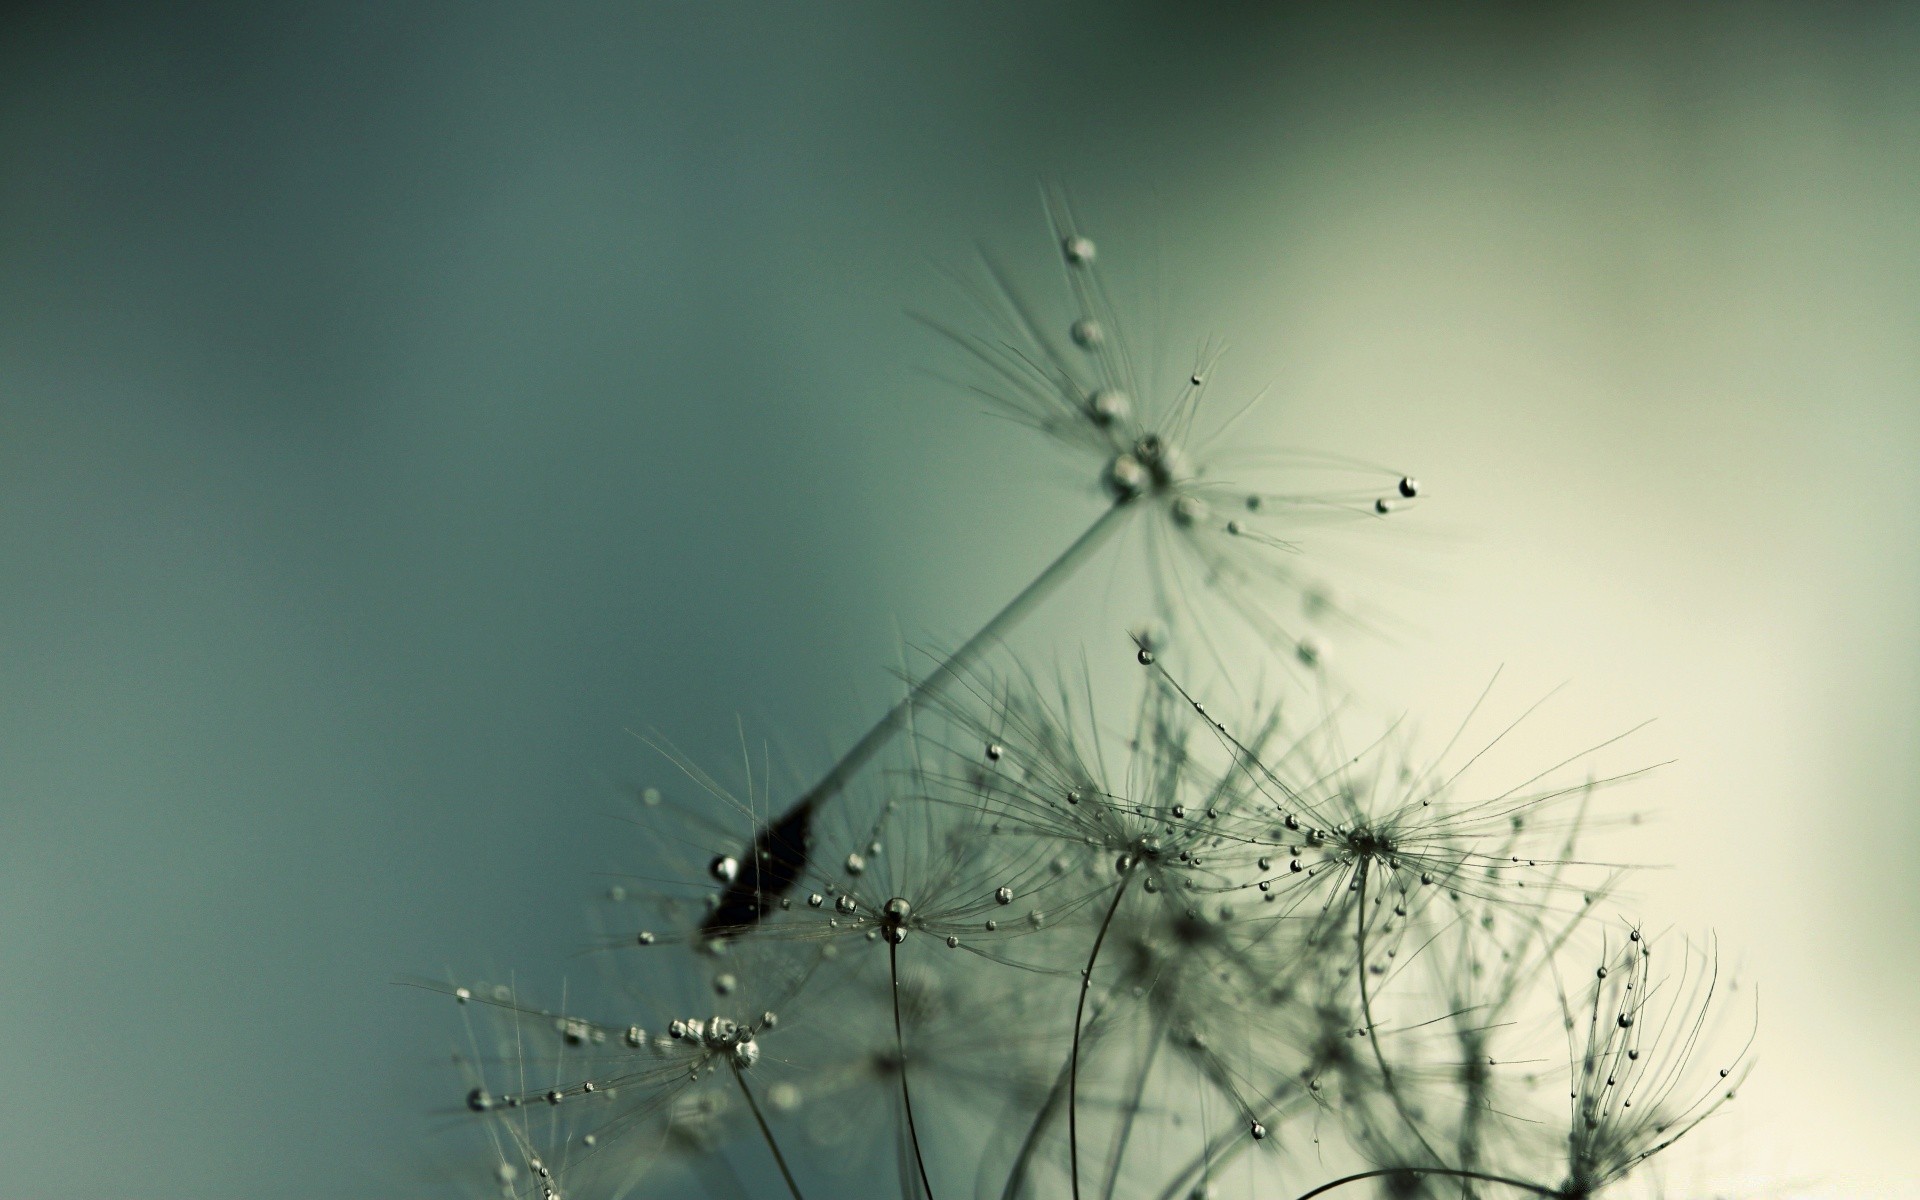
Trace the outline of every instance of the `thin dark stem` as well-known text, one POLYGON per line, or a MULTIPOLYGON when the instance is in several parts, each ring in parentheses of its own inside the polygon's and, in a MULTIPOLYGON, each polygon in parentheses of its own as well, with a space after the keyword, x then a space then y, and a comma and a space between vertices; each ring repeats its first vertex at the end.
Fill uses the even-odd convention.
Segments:
POLYGON ((934 700, 995 642, 1003 637, 1121 526, 1134 504, 1116 500, 1074 542, 971 637, 916 684, 831 766, 824 776, 773 820, 756 830, 755 837, 741 857, 747 867, 702 929, 707 935, 723 937, 755 923, 805 873, 810 824, 818 808, 844 790, 852 779, 906 724, 913 710, 934 700), (771 879, 761 851, 782 850, 771 862, 771 879))
POLYGON ((902 1099, 905 1110, 908 1131, 922 1185, 928 1200, 933 1200, 933 1193, 918 1137, 908 1078, 908 1062, 904 1042, 899 992, 899 980, 897 972, 897 943, 889 938, 889 970, 892 989, 892 1002, 902 1099))
POLYGON ((854 774, 897 733, 912 710, 935 697, 986 648, 1020 622, 1043 597, 1054 589, 1119 526, 1121 517, 1130 509, 1126 503, 1114 503, 1072 544, 971 637, 917 684, 838 760, 820 780, 791 807, 815 806, 840 793, 854 774))
POLYGON ((735 1066, 733 1073, 786 1185, 794 1200, 804 1200, 778 1144, 767 1122, 740 1069, 735 1066))
POLYGON ((1356 926, 1357 970, 1365 1031, 1381 1074, 1385 1091, 1405 1124, 1432 1160, 1438 1162, 1439 1157, 1413 1118, 1399 1091, 1380 1045, 1379 1035, 1372 1016, 1368 981, 1369 969, 1365 952, 1367 914, 1366 897, 1370 860, 1363 859, 1358 868, 1358 897, 1356 926))
POLYGON ((1350 1183, 1376 1178, 1412 1174, 1451 1177, 1500 1184, 1554 1200, 1561 1200, 1563 1194, 1557 1190, 1527 1181, 1473 1171, 1440 1167, 1397 1167, 1370 1170, 1349 1175, 1318 1186, 1296 1198, 1296 1200, 1309 1200, 1350 1183))
POLYGON ((1084 970, 1077 1004, 1069 1071, 1069 1097, 1068 1102, 1070 1161, 1073 1200, 1080 1200, 1077 1112, 1077 1084, 1082 1022, 1094 964, 1133 876, 1130 868, 1116 888, 1114 897, 1100 926, 1084 970))

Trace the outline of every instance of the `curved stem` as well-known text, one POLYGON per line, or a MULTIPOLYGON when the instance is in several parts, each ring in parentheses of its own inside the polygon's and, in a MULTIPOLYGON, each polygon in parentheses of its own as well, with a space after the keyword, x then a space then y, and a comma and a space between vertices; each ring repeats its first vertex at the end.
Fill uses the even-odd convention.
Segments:
POLYGON ((1116 888, 1114 897, 1100 926, 1084 970, 1077 1004, 1069 1071, 1068 1107, 1069 1123, 1070 1169, 1073 1200, 1080 1200, 1077 1112, 1077 1086, 1082 1024, 1087 997, 1091 984, 1091 973, 1111 925, 1131 881, 1132 872, 1130 867, 1116 888))
POLYGON ((1561 1200, 1563 1194, 1557 1190, 1526 1181, 1474 1171, 1437 1167, 1395 1167, 1370 1170, 1349 1175, 1318 1186, 1296 1198, 1296 1200, 1309 1200, 1347 1184, 1369 1179, 1412 1174, 1458 1178, 1500 1184, 1554 1200, 1561 1200))
POLYGON ((888 954, 894 1024, 896 1035, 896 1052, 898 1056, 901 1091, 909 1136, 922 1186, 928 1200, 933 1200, 933 1192, 924 1161, 918 1136, 908 1079, 908 1062, 904 1044, 897 967, 897 943, 889 939, 888 954))
POLYGON ((728 931, 753 924, 771 903, 798 881, 804 865, 806 829, 816 808, 841 793, 856 773, 902 729, 913 709, 936 698, 993 643, 1009 632, 1122 525, 1122 518, 1134 508, 1129 501, 1115 501, 1064 551, 962 645, 911 688, 907 694, 837 760, 823 776, 778 817, 760 829, 742 861, 755 865, 733 884, 703 930, 710 936, 724 936, 728 931), (769 830, 792 829, 801 844, 788 849, 801 858, 797 868, 764 882, 758 873, 759 856, 753 853, 769 830))
POLYGON ((780 1172, 785 1183, 794 1200, 804 1200, 786 1161, 758 1104, 746 1082, 744 1075, 738 1067, 732 1067, 733 1074, 780 1172))
POLYGON ((1381 1074, 1385 1091, 1404 1122, 1430 1158, 1436 1162, 1441 1160, 1413 1118, 1399 1091, 1380 1045, 1378 1033, 1371 1011, 1370 994, 1367 980, 1369 972, 1365 949, 1367 915, 1366 897, 1370 860, 1362 859, 1358 871, 1358 897, 1356 927, 1357 969, 1365 1031, 1381 1074))

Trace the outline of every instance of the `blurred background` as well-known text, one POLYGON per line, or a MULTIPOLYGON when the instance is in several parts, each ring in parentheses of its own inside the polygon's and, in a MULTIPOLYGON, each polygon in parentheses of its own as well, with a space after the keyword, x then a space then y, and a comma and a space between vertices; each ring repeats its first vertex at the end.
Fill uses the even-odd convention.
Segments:
POLYGON ((1762 1001, 1758 1074, 1678 1177, 1704 1194, 1911 1196, 1919 1088, 1920 594, 1920 9, 1893 5, 1363 5, 1316 13, 1227 4, 8 5, 0 22, 0 964, 0 1194, 30 1198, 446 1195, 454 1027, 445 1004, 391 981, 456 968, 552 981, 579 969, 584 904, 633 845, 619 819, 633 789, 671 774, 632 732, 658 727, 698 761, 735 757, 738 717, 814 771, 888 701, 901 644, 963 637, 1074 535, 1099 502, 1051 453, 930 376, 953 360, 905 311, 956 312, 935 267, 967 262, 976 238, 1044 280, 1053 266, 1035 183, 1057 179, 1170 346, 1224 337, 1228 395, 1272 389, 1247 434, 1409 465, 1429 487, 1417 570, 1383 601, 1419 632, 1342 654, 1370 692, 1449 725, 1497 668, 1520 699, 1570 680, 1550 720, 1602 736, 1655 716, 1639 858, 1666 866, 1639 884, 1652 923, 1713 930, 1762 1001))

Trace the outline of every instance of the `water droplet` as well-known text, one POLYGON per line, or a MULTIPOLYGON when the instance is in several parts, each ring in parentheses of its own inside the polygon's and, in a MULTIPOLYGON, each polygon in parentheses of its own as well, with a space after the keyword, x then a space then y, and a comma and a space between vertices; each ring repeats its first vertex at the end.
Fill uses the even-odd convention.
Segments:
POLYGON ((1641 939, 1641 933, 1636 929, 1629 932, 1629 940, 1632 942, 1639 942, 1641 939))
POLYGON ((987 932, 996 932, 998 928, 997 921, 990 919, 984 923, 984 927, 987 932))
POLYGON ((820 893, 814 892, 809 895, 807 902, 810 907, 817 909, 822 907, 824 903, 824 898, 820 893))
POLYGON ((720 995, 729 995, 737 989, 738 985, 737 977, 731 973, 721 973, 714 978, 713 985, 714 991, 720 995))
POLYGON ((725 884, 731 884, 737 878, 739 863, 735 857, 724 855, 713 859, 709 867, 709 873, 716 880, 725 884))
POLYGON ((947 947, 951 949, 959 947, 960 941, 956 935, 948 935, 945 940, 947 947))
POLYGON ((903 926, 891 925, 885 928, 884 935, 891 944, 896 945, 903 943, 907 936, 907 931, 903 926))
POLYGON ((1089 238, 1079 235, 1072 235, 1063 239, 1062 248, 1063 255, 1068 264, 1075 266, 1088 266, 1094 262, 1096 255, 1096 244, 1089 238))
POLYGON ((1621 1013, 1618 1018, 1618 1026, 1623 1029, 1630 1028, 1634 1022, 1634 1018, 1632 1014, 1628 1013, 1621 1013))
POLYGON ((472 1112, 487 1112, 493 1107, 493 1099, 484 1087, 475 1087, 469 1091, 466 1097, 466 1105, 472 1112))
POLYGON ((750 1039, 737 1042, 732 1049, 731 1055, 734 1066, 743 1069, 753 1067, 760 1057, 760 1050, 757 1042, 750 1039))
POLYGON ((1184 528, 1189 528, 1205 520, 1208 514, 1208 507, 1204 501, 1195 496, 1185 495, 1175 500, 1170 513, 1175 523, 1184 528))
POLYGON ((662 802, 662 795, 658 788, 652 787, 645 787, 641 794, 642 803, 648 807, 656 807, 662 802))
POLYGON ((1603 965, 1596 970, 1596 978, 1603 980, 1608 977, 1608 969, 1603 965))
POLYGON ((1401 496, 1410 499, 1418 495, 1420 486, 1417 480, 1409 476, 1403 476, 1398 482, 1398 490, 1401 496))
POLYGON ((608 900, 615 903, 620 903, 626 900, 628 895, 627 890, 624 886, 614 885, 608 889, 608 900))
POLYGON ((646 1041, 645 1031, 637 1025, 628 1026, 625 1035, 625 1041, 628 1046, 636 1049, 642 1047, 646 1041))
POLYGON ((1014 896, 1012 889, 1007 886, 1002 886, 997 888, 994 897, 997 903, 1003 905, 1007 905, 1011 903, 1014 896))
POLYGON ((1153 665, 1154 660, 1154 655, 1152 651, 1142 646, 1137 653, 1137 660, 1141 666, 1153 665))
POLYGON ((1310 668, 1320 666, 1329 655, 1329 646, 1326 640, 1317 635, 1309 634, 1298 641, 1296 645, 1296 656, 1301 664, 1310 668))
POLYGON ((835 908, 841 913, 851 915, 857 911, 857 902, 851 894, 843 893, 836 900, 835 908))
POLYGON ((1204 380, 1203 374, 1195 373, 1190 376, 1190 384, 1195 387, 1203 386, 1204 380))
POLYGON ((1066 803, 1070 805, 1077 805, 1081 802, 1083 795, 1079 789, 1069 789, 1065 795, 1066 803))
POLYGON ((1383 497, 1376 500, 1374 507, 1375 512, 1380 515, 1385 515, 1390 514, 1394 508, 1393 500, 1383 497))
POLYGON ((773 1084, 768 1090, 768 1099, 770 1104, 777 1109, 790 1112, 798 1107, 801 1101, 801 1094, 796 1086, 787 1082, 773 1084))
POLYGON ((454 995, 457 1002, 463 1004, 468 1002, 471 998, 471 994, 470 990, 464 987, 455 988, 454 995))
POLYGON ((986 747, 986 755, 989 761, 998 762, 1002 757, 1004 753, 1003 747, 998 743, 989 743, 986 747))
POLYGON ((849 875, 857 876, 863 873, 866 867, 865 858, 856 851, 848 855, 845 862, 845 869, 849 875))
POLYGON ((1266 1139, 1267 1134, 1267 1128, 1257 1120, 1251 1123, 1249 1132, 1252 1138, 1257 1141, 1266 1139))
POLYGON ((553 1089, 546 1092, 546 1100, 551 1105, 557 1105, 561 1103, 564 1098, 564 1093, 558 1089, 553 1089))
POLYGON ((1183 819, 1187 813, 1184 805, 1175 803, 1171 808, 1171 814, 1174 819, 1183 819))
POLYGON ((1100 388, 1093 393, 1088 402, 1090 414, 1095 424, 1104 427, 1125 419, 1130 411, 1130 400, 1125 392, 1115 388, 1100 388))
POLYGON ((1104 330, 1098 322, 1090 317, 1082 317, 1073 322, 1070 328, 1070 337, 1076 345, 1089 350, 1099 347, 1104 341, 1104 330))
POLYGON ((1104 481, 1109 494, 1117 501, 1131 500, 1146 491, 1151 482, 1151 478, 1147 470, 1136 457, 1128 453, 1116 454, 1107 466, 1104 481))

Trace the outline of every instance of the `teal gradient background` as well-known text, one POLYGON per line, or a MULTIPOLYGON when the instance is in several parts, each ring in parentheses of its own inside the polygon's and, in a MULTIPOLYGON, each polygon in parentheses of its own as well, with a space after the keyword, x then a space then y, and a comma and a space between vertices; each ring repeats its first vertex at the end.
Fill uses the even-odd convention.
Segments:
POLYGON ((1221 387, 1274 393, 1253 433, 1414 467, 1433 499, 1408 527, 1418 564, 1381 594, 1419 633, 1338 649, 1350 676, 1445 725, 1502 662, 1516 695, 1574 681, 1545 732, 1622 728, 1654 715, 1649 755, 1679 760, 1641 788, 1649 910, 1718 934, 1763 998, 1759 1073, 1673 1177, 1684 1194, 1913 1196, 1920 1037, 1912 1018, 1920 928, 1920 504, 1920 13, 1890 5, 1351 6, 1315 16, 1236 5, 23 5, 0 15, 0 832, 0 1195, 45 1198, 441 1196, 462 1144, 439 1115, 457 1094, 446 1008, 391 980, 453 968, 553 981, 579 968, 584 899, 624 866, 623 795, 667 770, 629 731, 657 727, 702 762, 737 754, 736 716, 814 771, 889 699, 900 645, 964 636, 1097 511, 1085 481, 928 375, 952 356, 904 314, 952 303, 935 270, 985 240, 1038 280, 1049 263, 1035 180, 1064 179, 1149 327, 1177 348, 1213 332, 1232 344, 1221 387))

